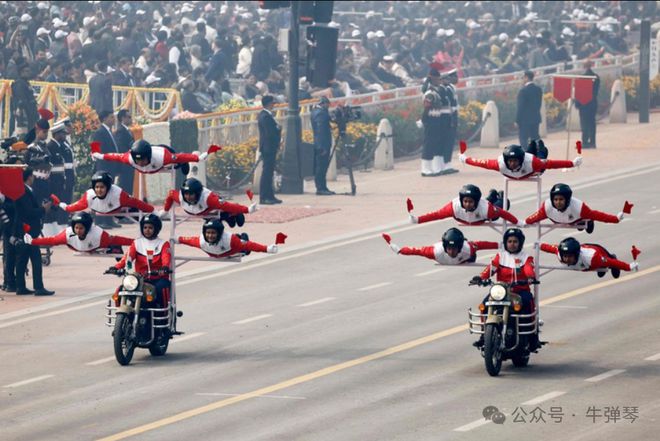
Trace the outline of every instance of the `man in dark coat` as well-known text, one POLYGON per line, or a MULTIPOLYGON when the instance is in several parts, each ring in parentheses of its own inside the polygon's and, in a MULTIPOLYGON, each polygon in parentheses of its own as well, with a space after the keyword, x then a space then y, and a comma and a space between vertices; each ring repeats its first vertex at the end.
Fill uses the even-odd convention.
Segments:
POLYGON ((32 76, 32 69, 28 63, 24 63, 18 65, 19 78, 13 81, 11 86, 12 90, 12 97, 11 101, 12 113, 12 122, 10 125, 10 130, 19 129, 24 133, 33 127, 39 118, 38 108, 34 93, 29 81, 32 76))
POLYGON ((272 112, 274 105, 274 98, 269 95, 265 95, 262 99, 263 110, 258 114, 259 142, 259 148, 262 159, 262 173, 260 181, 260 203, 266 205, 278 204, 283 202, 275 197, 273 187, 273 178, 277 154, 281 139, 281 127, 276 121, 272 112))
POLYGON ((583 148, 596 148, 595 135, 596 137, 596 118, 598 107, 598 103, 597 99, 600 85, 600 78, 592 69, 592 63, 589 61, 585 64, 586 70, 583 75, 587 76, 591 76, 595 78, 593 82, 593 91, 592 100, 586 104, 582 104, 576 101, 575 104, 579 111, 581 129, 582 131, 582 144, 583 148))
POLYGON ((90 105, 100 117, 101 112, 105 111, 109 111, 112 113, 114 108, 113 104, 112 81, 111 77, 107 72, 107 62, 103 61, 96 64, 97 74, 89 80, 89 101, 90 105))
MULTIPOLYGON (((15 238, 24 238, 24 225, 29 226, 29 235, 33 238, 38 237, 41 233, 43 217, 52 208, 52 201, 38 201, 31 188, 34 178, 32 169, 29 167, 24 170, 23 175, 25 186, 25 193, 15 201, 15 220, 13 228, 15 238)), ((42 277, 42 265, 39 247, 26 244, 18 244, 17 248, 16 281, 17 295, 33 294, 38 295, 53 295, 55 291, 49 291, 44 288, 42 277), (27 289, 25 277, 28 260, 31 261, 34 291, 27 289)))
POLYGON ((119 69, 115 70, 112 75, 112 81, 111 86, 113 85, 132 87, 136 86, 134 78, 131 74, 132 64, 131 59, 127 57, 123 57, 118 61, 119 69))
POLYGON ((314 168, 316 192, 317 195, 333 195, 335 193, 327 188, 326 177, 328 166, 329 166, 332 143, 332 132, 331 132, 329 108, 330 102, 327 97, 321 97, 319 104, 314 107, 311 114, 311 119, 314 138, 314 168))
MULTIPOLYGON (((121 109, 117 114, 118 125, 114 135, 117 148, 119 153, 124 153, 130 150, 135 140, 129 128, 132 124, 132 116, 129 110, 125 109, 121 109)), ((125 191, 131 195, 133 191, 133 185, 134 171, 132 167, 122 167, 117 169, 117 175, 119 179, 118 185, 125 191)))
MULTIPOLYGON (((104 110, 99 113, 99 119, 101 123, 100 127, 96 130, 92 136, 92 141, 96 141, 100 143, 100 147, 101 153, 119 153, 119 149, 115 138, 112 129, 115 123, 115 117, 112 111, 104 110)), ((108 172, 113 176, 117 176, 121 174, 123 166, 118 163, 109 161, 95 161, 96 170, 104 170, 108 172)), ((94 222, 103 228, 115 228, 119 226, 109 217, 98 216, 94 222)))
POLYGON ((516 121, 519 131, 519 139, 520 145, 524 148, 527 146, 530 140, 539 138, 539 126, 541 122, 541 108, 543 96, 542 88, 533 83, 534 73, 530 71, 524 72, 525 83, 524 87, 519 91, 517 98, 517 114, 516 121))

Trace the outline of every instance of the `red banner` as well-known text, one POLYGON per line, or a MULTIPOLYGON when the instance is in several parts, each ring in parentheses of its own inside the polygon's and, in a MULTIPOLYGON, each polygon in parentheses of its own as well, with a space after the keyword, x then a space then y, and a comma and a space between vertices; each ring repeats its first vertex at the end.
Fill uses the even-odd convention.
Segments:
POLYGON ((571 98, 571 78, 563 77, 559 77, 555 76, 553 79, 553 94, 554 98, 558 101, 563 102, 571 98))
POLYGON ((593 100, 593 85, 594 79, 590 78, 577 78, 574 80, 575 94, 574 92, 575 100, 581 104, 585 105, 593 100))
POLYGON ((25 189, 23 181, 23 167, 0 167, 0 192, 10 199, 15 200, 21 197, 24 193, 25 189))

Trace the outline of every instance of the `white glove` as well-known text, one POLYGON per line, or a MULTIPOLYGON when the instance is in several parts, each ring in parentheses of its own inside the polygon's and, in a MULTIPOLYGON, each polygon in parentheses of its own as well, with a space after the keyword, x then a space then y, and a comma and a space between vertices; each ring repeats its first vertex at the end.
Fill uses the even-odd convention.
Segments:
POLYGON ((416 122, 416 126, 421 129, 423 128, 423 122, 421 120, 417 120, 416 122))
POLYGON ((179 244, 179 242, 178 237, 174 237, 169 240, 173 241, 171 242, 175 244, 179 244))
POLYGON ((634 262, 630 263, 630 271, 633 272, 637 272, 639 268, 639 266, 637 262, 634 262))
POLYGON ((103 158, 103 154, 101 153, 96 152, 92 153, 92 158, 95 160, 102 160, 103 158))
POLYGON ((267 253, 272 254, 276 254, 278 251, 278 246, 274 244, 267 246, 267 253))
POLYGON ((59 206, 62 210, 66 210, 67 206, 67 204, 63 202, 61 202, 58 204, 59 206))
POLYGON ((199 159, 200 161, 204 161, 206 160, 208 156, 208 152, 204 152, 199 155, 199 159))
POLYGON ((519 220, 517 224, 517 227, 520 228, 526 228, 527 224, 523 220, 519 220))
POLYGON ((252 203, 248 208, 248 213, 251 214, 257 211, 259 208, 257 203, 252 203))
POLYGON ((162 209, 160 210, 156 213, 157 216, 162 219, 165 214, 167 214, 167 211, 163 209, 162 209))
POLYGON ((23 240, 25 244, 30 245, 32 242, 32 238, 29 234, 25 233, 24 236, 23 240))
POLYGON ((464 153, 460 153, 462 154, 459 154, 459 161, 463 164, 467 163, 466 162, 467 157, 464 153))
POLYGON ((619 221, 623 220, 624 216, 624 212, 619 212, 617 215, 617 217, 619 221))
POLYGON ((579 167, 582 163, 583 162, 583 158, 581 156, 577 156, 572 162, 575 167, 579 167))
POLYGON ((411 213, 409 213, 409 220, 411 224, 418 224, 419 222, 418 218, 411 213))
POLYGON ((390 243, 389 245, 393 252, 396 252, 394 253, 399 254, 401 247, 394 243, 390 243))

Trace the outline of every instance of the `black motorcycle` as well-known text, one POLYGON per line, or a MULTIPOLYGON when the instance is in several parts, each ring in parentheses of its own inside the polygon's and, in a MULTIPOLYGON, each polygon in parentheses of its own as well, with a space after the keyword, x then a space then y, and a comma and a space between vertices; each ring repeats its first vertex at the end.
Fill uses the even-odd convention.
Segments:
POLYGON ((525 367, 529 362, 530 353, 535 352, 538 347, 538 329, 537 310, 529 314, 521 314, 523 306, 521 296, 512 291, 511 287, 530 284, 535 285, 541 283, 537 281, 522 281, 510 283, 494 282, 490 279, 484 281, 472 280, 468 285, 473 286, 491 286, 486 302, 479 305, 479 313, 469 309, 469 333, 482 334, 484 338, 480 350, 485 362, 487 372, 492 376, 498 376, 503 360, 511 359, 515 367, 525 367))

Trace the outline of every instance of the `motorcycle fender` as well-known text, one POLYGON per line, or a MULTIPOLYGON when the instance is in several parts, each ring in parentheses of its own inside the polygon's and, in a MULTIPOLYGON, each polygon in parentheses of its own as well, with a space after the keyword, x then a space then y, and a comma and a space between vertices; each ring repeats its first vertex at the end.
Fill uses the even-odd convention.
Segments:
POLYGON ((134 312, 134 308, 131 306, 125 305, 121 305, 117 310, 117 311, 115 312, 120 313, 130 314, 134 312))
POLYGON ((503 321, 501 316, 497 315, 490 315, 487 317, 486 324, 502 324, 503 321))

